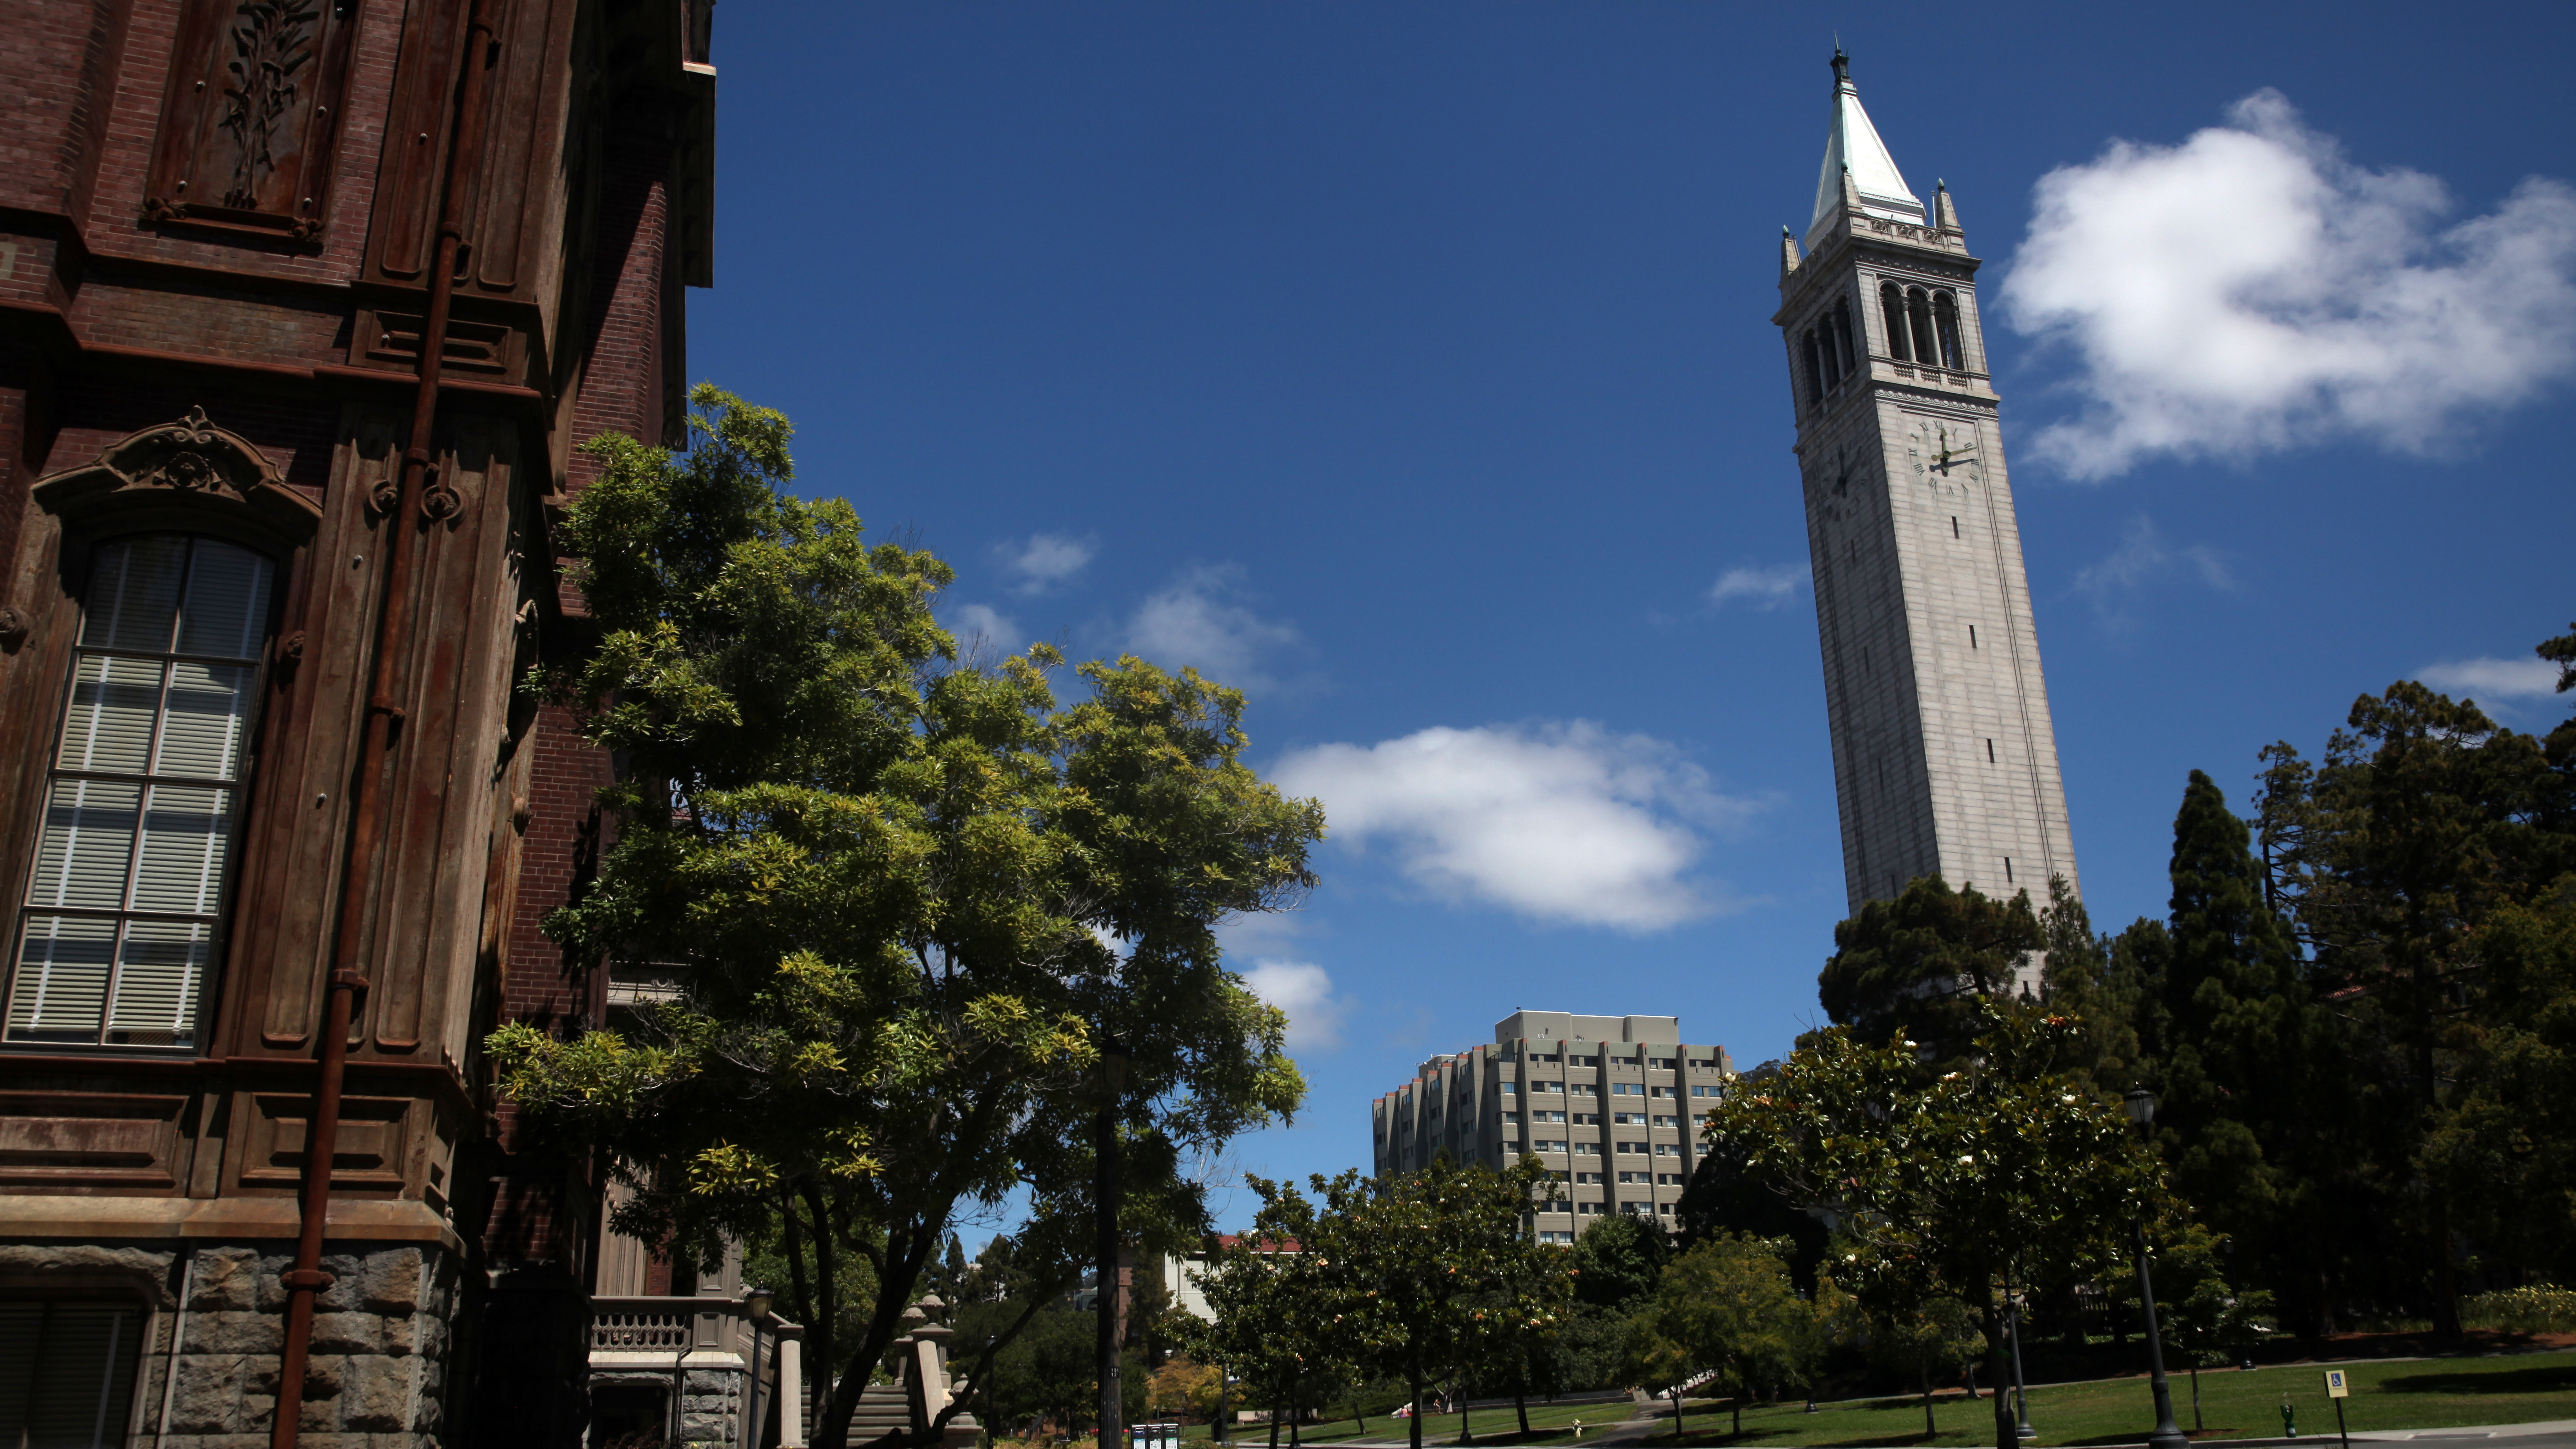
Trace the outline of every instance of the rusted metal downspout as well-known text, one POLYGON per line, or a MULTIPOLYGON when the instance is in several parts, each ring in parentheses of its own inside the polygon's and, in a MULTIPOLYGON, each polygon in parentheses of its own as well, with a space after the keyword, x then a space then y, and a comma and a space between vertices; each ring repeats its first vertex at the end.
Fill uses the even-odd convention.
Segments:
POLYGON ((320 1040, 319 1078, 308 1140, 301 1200, 301 1227, 294 1267, 281 1277, 289 1296, 272 1437, 272 1449, 295 1449, 299 1442, 302 1403, 317 1295, 334 1281, 320 1268, 355 997, 369 985, 361 967, 367 915, 362 907, 382 832, 384 780, 393 730, 403 714, 397 698, 399 651, 410 630, 412 579, 419 536, 431 520, 454 511, 454 492, 442 483, 443 508, 429 509, 426 494, 455 275, 463 238, 467 166, 479 154, 484 122, 485 83, 496 42, 484 0, 471 0, 461 57, 456 110, 442 171, 438 241, 420 347, 415 405, 395 495, 385 513, 388 548, 357 778, 352 831, 336 912, 337 926, 320 1040))

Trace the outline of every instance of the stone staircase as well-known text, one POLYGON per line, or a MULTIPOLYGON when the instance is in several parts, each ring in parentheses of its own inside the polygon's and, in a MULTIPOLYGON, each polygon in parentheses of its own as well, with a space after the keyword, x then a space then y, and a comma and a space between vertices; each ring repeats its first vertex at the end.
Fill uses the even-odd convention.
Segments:
MULTIPOLYGON (((825 1449, 863 1449, 892 1433, 919 1433, 955 1399, 967 1393, 966 1382, 952 1378, 948 1368, 946 1342, 955 1332, 942 1321, 947 1307, 936 1295, 926 1295, 903 1313, 906 1330, 897 1337, 894 1351, 902 1364, 902 1382, 871 1385, 864 1389, 843 1443, 825 1449)), ((979 1427, 970 1413, 960 1412, 949 1420, 938 1443, 941 1449, 972 1449, 979 1439, 979 1427)), ((819 1446, 815 1410, 809 1398, 805 1408, 805 1444, 819 1446)))

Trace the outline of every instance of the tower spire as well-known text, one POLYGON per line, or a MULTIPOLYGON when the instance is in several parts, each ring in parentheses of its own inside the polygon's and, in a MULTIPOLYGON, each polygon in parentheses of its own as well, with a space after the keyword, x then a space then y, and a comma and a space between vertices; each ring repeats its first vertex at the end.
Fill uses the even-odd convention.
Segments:
POLYGON ((1827 148, 1822 163, 1810 233, 1830 216, 1840 215, 1845 203, 1840 173, 1847 170, 1865 212, 1918 223, 1925 219, 1925 206, 1911 191, 1863 107, 1849 72, 1849 58, 1838 43, 1831 61, 1835 85, 1827 148))

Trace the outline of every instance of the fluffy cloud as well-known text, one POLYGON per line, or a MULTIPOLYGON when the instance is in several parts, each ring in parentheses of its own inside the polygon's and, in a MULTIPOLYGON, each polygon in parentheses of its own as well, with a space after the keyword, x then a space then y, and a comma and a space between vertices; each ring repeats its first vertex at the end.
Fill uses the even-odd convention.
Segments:
POLYGON ((1292 1051, 1327 1051, 1340 1046, 1345 1003, 1335 997, 1329 972, 1317 964, 1293 960, 1260 959, 1244 975, 1246 985, 1265 1002, 1284 1011, 1288 1017, 1287 1044, 1292 1051))
POLYGON ((996 648, 1014 652, 1025 639, 1016 621, 986 604, 967 603, 943 610, 945 626, 965 644, 979 636, 996 648))
POLYGON ((2428 665, 2417 673, 2420 681, 2448 694, 2486 699, 2542 698, 2555 694, 2559 678, 2558 665, 2538 658, 2506 659, 2484 657, 2428 665))
POLYGON ((1762 610, 1774 609, 1789 601, 1809 578, 1810 568, 1804 563, 1789 563, 1769 567, 1739 566, 1726 570, 1707 592, 1708 603, 1720 606, 1740 600, 1762 610))
POLYGON ((1125 648, 1171 670, 1187 665, 1222 683, 1243 688, 1268 688, 1277 683, 1269 668, 1278 655, 1302 646, 1301 636, 1293 626, 1264 620, 1243 604, 1244 577, 1238 566, 1196 567, 1145 600, 1128 625, 1125 648))
POLYGON ((996 545, 995 556, 1017 579, 1016 589, 1023 594, 1036 594, 1078 573, 1098 554, 1097 540, 1041 531, 1024 540, 996 545))
POLYGON ((2075 590, 2087 596, 2104 622, 2125 622, 2128 605, 2153 578, 2174 569, 2187 569, 2213 590, 2228 591, 2235 587, 2234 579, 2217 555, 2204 545, 2173 546, 2148 516, 2138 513, 2123 526, 2121 542, 2103 558, 2078 570, 2073 581, 2075 590))
POLYGON ((2177 147, 2116 141, 2096 161, 2052 170, 2035 187, 2035 217, 2001 291, 2005 315, 2016 329, 2069 346, 2080 361, 2081 413, 2036 435, 2036 451, 2077 478, 2107 478, 2154 454, 2239 460, 2317 440, 2353 436, 2396 451, 2421 452, 2453 443, 2475 417, 2525 402, 2576 364, 2576 192, 2556 180, 2528 178, 2491 213, 2442 228, 2450 200, 2438 179, 2409 169, 2374 171, 2345 160, 2334 140, 2308 129, 2284 96, 2266 88, 2231 107, 2227 124, 2202 130, 2177 147))
POLYGON ((1335 838, 1360 848, 1386 843, 1406 877, 1444 898, 1495 903, 1531 918, 1643 931, 1665 928, 1708 913, 1722 904, 1691 874, 1705 843, 1696 826, 1727 826, 1750 812, 1750 804, 1716 794, 1706 775, 1669 745, 1643 736, 1620 736, 1582 721, 1520 728, 1433 728, 1371 746, 1332 744, 1293 752, 1273 776, 1291 794, 1321 797, 1335 838))

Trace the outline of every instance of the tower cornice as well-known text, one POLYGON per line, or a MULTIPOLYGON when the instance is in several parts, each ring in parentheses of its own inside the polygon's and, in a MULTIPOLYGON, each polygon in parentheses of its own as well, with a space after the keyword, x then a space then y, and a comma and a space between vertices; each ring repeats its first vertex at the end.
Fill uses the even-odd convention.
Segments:
POLYGON ((1969 253, 1961 232, 1917 224, 1889 221, 1848 207, 1844 216, 1794 268, 1784 269, 1779 281, 1784 304, 1773 320, 1779 325, 1825 270, 1871 261, 1925 269, 1965 280, 1973 279, 1983 260, 1969 253))

